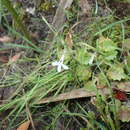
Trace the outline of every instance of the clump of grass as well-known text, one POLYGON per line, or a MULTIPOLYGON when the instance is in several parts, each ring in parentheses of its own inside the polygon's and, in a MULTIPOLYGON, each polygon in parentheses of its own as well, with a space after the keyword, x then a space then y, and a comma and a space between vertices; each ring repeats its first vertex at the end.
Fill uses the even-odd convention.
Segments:
POLYGON ((4 1, 6 0, 1 0, 2 5, 6 8, 7 8, 7 9, 11 14, 13 17, 13 18, 21 32, 23 32, 24 36, 29 40, 31 40, 30 34, 28 33, 27 29, 23 23, 22 24, 22 19, 20 19, 20 17, 17 13, 15 9, 13 7, 12 3, 8 0, 4 1))

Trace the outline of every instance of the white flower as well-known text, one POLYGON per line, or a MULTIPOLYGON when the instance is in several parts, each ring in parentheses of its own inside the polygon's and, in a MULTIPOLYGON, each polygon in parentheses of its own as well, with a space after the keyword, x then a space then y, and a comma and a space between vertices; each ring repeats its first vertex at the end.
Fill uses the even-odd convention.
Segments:
POLYGON ((96 55, 96 53, 92 54, 92 55, 88 63, 90 66, 92 64, 96 55))
POLYGON ((61 72, 63 68, 63 70, 68 70, 69 68, 69 67, 63 64, 64 60, 64 56, 63 54, 59 61, 52 62, 52 66, 57 66, 57 71, 60 72, 61 72))
POLYGON ((26 13, 27 12, 33 15, 35 14, 35 7, 30 7, 26 9, 26 13))

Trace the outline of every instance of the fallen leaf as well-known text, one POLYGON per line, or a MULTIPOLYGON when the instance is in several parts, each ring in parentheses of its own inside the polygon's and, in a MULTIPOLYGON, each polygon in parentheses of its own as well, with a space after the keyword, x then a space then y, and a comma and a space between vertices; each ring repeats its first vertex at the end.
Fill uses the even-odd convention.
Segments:
POLYGON ((11 62, 16 62, 20 57, 23 52, 19 52, 21 53, 18 53, 11 58, 10 61, 11 62))
POLYGON ((7 63, 9 60, 8 55, 9 57, 10 51, 11 50, 1 50, 0 53, 0 62, 5 63, 7 63))
POLYGON ((31 37, 35 39, 38 39, 39 37, 39 36, 38 32, 33 32, 35 33, 30 33, 31 37))
MULTIPOLYGON (((42 99, 38 102, 36 103, 39 104, 43 104, 52 102, 56 102, 66 100, 80 98, 87 97, 91 97, 96 96, 97 93, 94 91, 90 91, 89 89, 89 91, 85 88, 79 88, 81 89, 76 89, 69 92, 64 93, 60 94, 59 95, 54 97, 54 96, 42 99)), ((102 88, 104 89, 99 89, 99 92, 104 94, 105 95, 111 94, 110 93, 110 89, 106 88, 102 88)))
POLYGON ((0 62, 5 63, 9 62, 8 61, 8 57, 6 56, 0 56, 0 62))
MULTIPOLYGON (((92 97, 96 96, 97 93, 94 91, 89 90, 89 91, 85 88, 79 88, 81 89, 76 89, 69 92, 66 92, 58 95, 54 97, 54 96, 41 99, 38 103, 37 101, 37 104, 43 104, 52 102, 56 102, 66 100, 79 98, 88 97, 92 97)), ((109 95, 111 93, 109 88, 106 86, 102 87, 104 86, 99 87, 98 85, 98 90, 101 94, 105 95, 109 95)), ((111 87, 114 88, 116 86, 117 86, 118 83, 116 82, 115 81, 111 87)), ((128 82, 126 83, 130 85, 130 82, 128 82)), ((130 90, 129 91, 130 93, 130 90)))
POLYGON ((88 4, 88 0, 80 0, 80 6, 84 15, 91 16, 91 7, 89 3, 88 4))
POLYGON ((2 50, 1 52, 0 50, 0 55, 3 54, 9 54, 10 52, 10 50, 2 50))
POLYGON ((121 110, 120 108, 118 115, 119 113, 119 119, 123 122, 129 122, 130 120, 130 108, 128 108, 128 107, 123 105, 122 107, 121 105, 121 110))
POLYGON ((0 33, 2 34, 4 32, 4 28, 2 27, 0 27, 0 33))
POLYGON ((30 123, 30 121, 27 121, 25 122, 18 127, 17 130, 28 130, 30 123))
POLYGON ((66 36, 65 40, 68 46, 68 47, 72 48, 73 44, 72 36, 72 32, 70 31, 69 31, 66 36))
POLYGON ((122 90, 120 91, 130 92, 130 82, 123 82, 119 83, 116 85, 118 89, 122 90))
POLYGON ((0 42, 8 43, 13 41, 13 39, 11 37, 7 36, 2 36, 4 37, 0 37, 0 42))

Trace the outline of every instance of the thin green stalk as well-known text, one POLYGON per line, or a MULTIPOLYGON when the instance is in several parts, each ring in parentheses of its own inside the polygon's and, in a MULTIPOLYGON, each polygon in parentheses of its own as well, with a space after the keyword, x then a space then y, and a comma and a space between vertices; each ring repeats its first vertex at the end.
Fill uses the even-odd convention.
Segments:
POLYGON ((31 40, 31 37, 28 32, 25 26, 22 22, 19 16, 13 7, 13 6, 10 0, 1 0, 2 5, 6 6, 4 7, 7 8, 9 12, 10 12, 14 19, 14 20, 18 26, 18 28, 21 30, 19 31, 23 31, 22 32, 27 39, 30 40, 31 40))
POLYGON ((130 18, 126 18, 126 19, 121 20, 108 25, 109 26, 107 26, 96 33, 93 35, 96 36, 103 33, 104 32, 116 25, 119 24, 129 21, 130 21, 130 18))

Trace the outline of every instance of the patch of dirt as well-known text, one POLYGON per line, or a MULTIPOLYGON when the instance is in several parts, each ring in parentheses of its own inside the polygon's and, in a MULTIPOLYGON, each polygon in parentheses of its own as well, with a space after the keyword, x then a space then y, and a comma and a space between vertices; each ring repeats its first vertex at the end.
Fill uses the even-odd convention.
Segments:
POLYGON ((130 3, 126 2, 124 2, 113 0, 114 1, 109 1, 109 6, 111 10, 112 8, 113 12, 114 10, 117 17, 118 15, 118 18, 123 19, 121 18, 128 17, 130 13, 130 3))

